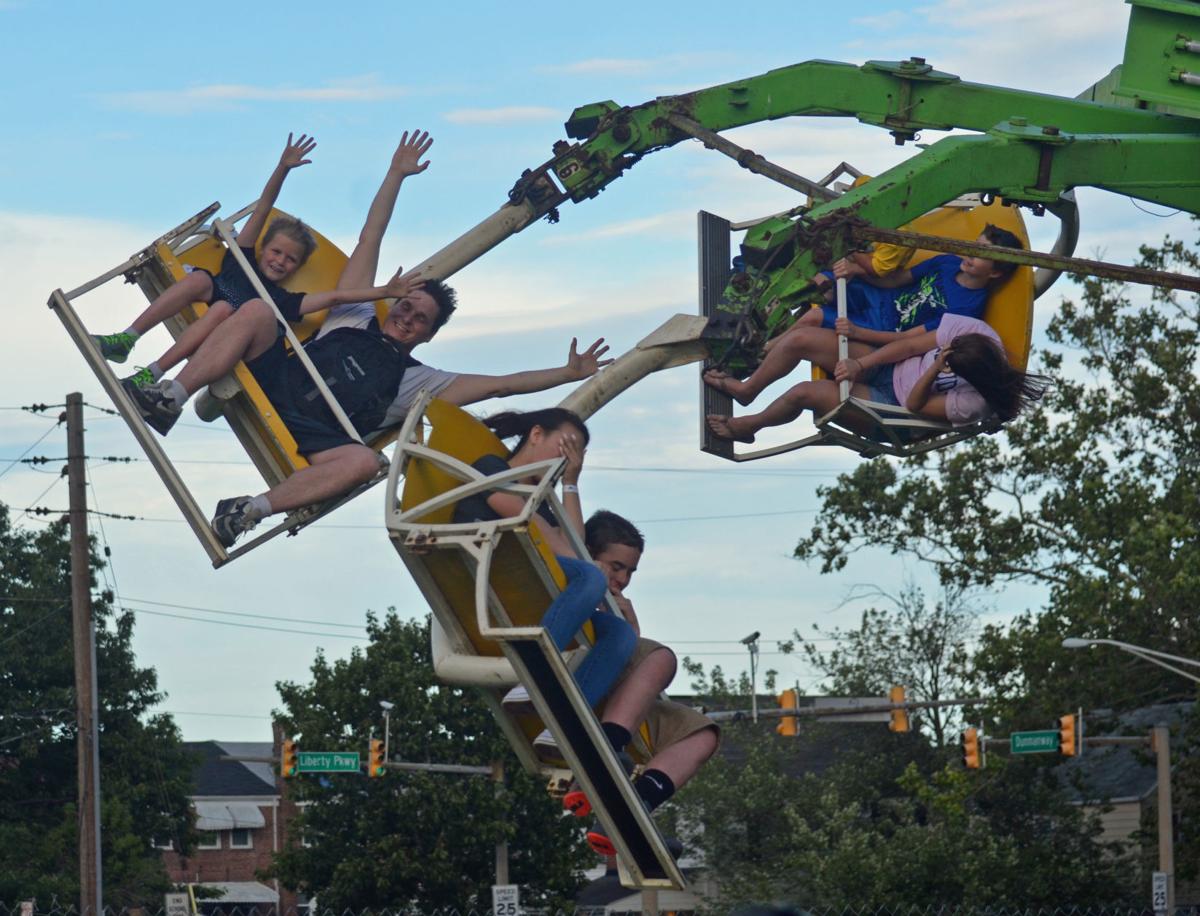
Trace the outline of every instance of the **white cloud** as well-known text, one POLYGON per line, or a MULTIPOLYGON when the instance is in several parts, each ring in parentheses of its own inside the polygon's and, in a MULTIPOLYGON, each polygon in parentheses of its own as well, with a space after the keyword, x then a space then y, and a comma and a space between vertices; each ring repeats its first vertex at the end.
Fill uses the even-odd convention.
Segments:
POLYGON ((1040 92, 1075 95, 1122 60, 1127 6, 1119 0, 1021 0, 992 4, 954 0, 941 0, 911 10, 891 10, 861 19, 863 25, 887 34, 849 39, 841 46, 874 59, 919 55, 938 69, 959 75, 965 80, 1024 88, 1040 92))
POLYGON ((377 78, 368 76, 314 87, 257 86, 244 84, 212 84, 165 90, 145 90, 102 94, 99 99, 110 107, 147 113, 184 115, 207 110, 226 110, 262 102, 372 103, 398 98, 410 94, 409 88, 379 82, 377 78))
POLYGON ((558 109, 540 106, 507 106, 492 108, 469 108, 453 110, 443 115, 444 119, 452 123, 479 125, 512 124, 561 119, 563 114, 558 109))

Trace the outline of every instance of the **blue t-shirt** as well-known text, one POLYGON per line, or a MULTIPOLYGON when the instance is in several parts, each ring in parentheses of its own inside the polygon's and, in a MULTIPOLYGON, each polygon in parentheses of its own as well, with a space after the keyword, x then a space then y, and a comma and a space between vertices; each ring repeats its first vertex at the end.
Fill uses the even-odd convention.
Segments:
MULTIPOLYGON (((990 289, 969 289, 958 283, 956 277, 961 268, 962 257, 946 254, 933 257, 910 268, 915 283, 897 288, 878 287, 857 278, 850 280, 847 286, 847 318, 860 327, 881 331, 903 331, 919 326, 935 331, 943 314, 956 314, 974 318, 982 318, 990 289)), ((829 304, 824 307, 822 326, 833 329, 836 317, 836 306, 829 304)))

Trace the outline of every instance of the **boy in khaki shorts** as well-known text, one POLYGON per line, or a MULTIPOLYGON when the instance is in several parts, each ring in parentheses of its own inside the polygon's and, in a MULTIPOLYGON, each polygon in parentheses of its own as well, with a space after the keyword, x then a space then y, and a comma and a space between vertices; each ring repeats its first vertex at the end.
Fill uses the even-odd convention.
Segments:
MULTIPOLYGON (((686 705, 662 699, 661 695, 674 677, 677 664, 675 654, 664 645, 641 636, 637 614, 624 592, 638 566, 644 547, 644 537, 630 521, 607 510, 600 510, 587 519, 585 541, 592 559, 606 575, 608 587, 624 615, 639 635, 637 647, 600 711, 600 721, 607 737, 620 754, 630 742, 634 731, 642 721, 648 722, 654 754, 633 786, 649 811, 657 809, 682 787, 715 752, 719 743, 719 728, 712 720, 686 705)), ((588 830, 588 843, 599 855, 615 856, 615 849, 599 823, 588 830)), ((580 817, 590 813, 590 805, 581 791, 568 791, 563 805, 580 817)))

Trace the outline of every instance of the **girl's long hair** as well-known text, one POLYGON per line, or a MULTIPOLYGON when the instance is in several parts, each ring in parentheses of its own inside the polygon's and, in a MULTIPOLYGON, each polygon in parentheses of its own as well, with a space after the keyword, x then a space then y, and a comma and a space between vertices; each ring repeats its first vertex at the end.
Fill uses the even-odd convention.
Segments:
POLYGON ((482 420, 500 439, 508 439, 519 435, 518 443, 510 449, 509 457, 517 453, 526 443, 531 432, 536 426, 548 432, 552 432, 568 424, 579 430, 583 437, 583 443, 586 448, 591 438, 585 422, 576 413, 563 408, 553 407, 529 412, 507 411, 492 415, 482 420))
POLYGON ((1003 349, 991 338, 982 334, 965 334, 955 338, 947 362, 951 369, 974 387, 998 416, 1006 423, 1042 398, 1052 383, 1046 376, 1029 373, 1014 367, 1009 363, 1003 349))

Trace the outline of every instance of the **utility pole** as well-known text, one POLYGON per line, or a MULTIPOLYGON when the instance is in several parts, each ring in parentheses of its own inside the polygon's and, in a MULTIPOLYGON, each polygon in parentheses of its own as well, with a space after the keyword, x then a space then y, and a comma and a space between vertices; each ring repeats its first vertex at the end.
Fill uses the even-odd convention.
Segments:
POLYGON ((66 398, 72 612, 77 726, 77 809, 80 876, 80 916, 102 916, 102 869, 100 847, 100 797, 98 743, 98 697, 95 658, 95 630, 90 599, 90 556, 87 521, 86 478, 82 394, 70 393, 66 398))
MULTIPOLYGON (((509 862, 508 845, 506 841, 496 843, 495 852, 495 884, 502 886, 509 884, 509 862)), ((495 786, 495 792, 497 796, 503 794, 505 776, 504 765, 502 761, 495 761, 491 767, 491 773, 495 786)))
POLYGON ((1169 740, 1169 728, 1164 725, 1153 726, 1151 734, 1151 743, 1156 755, 1159 871, 1165 873, 1167 882, 1167 915, 1173 916, 1175 908, 1175 889, 1173 835, 1173 818, 1169 740))

